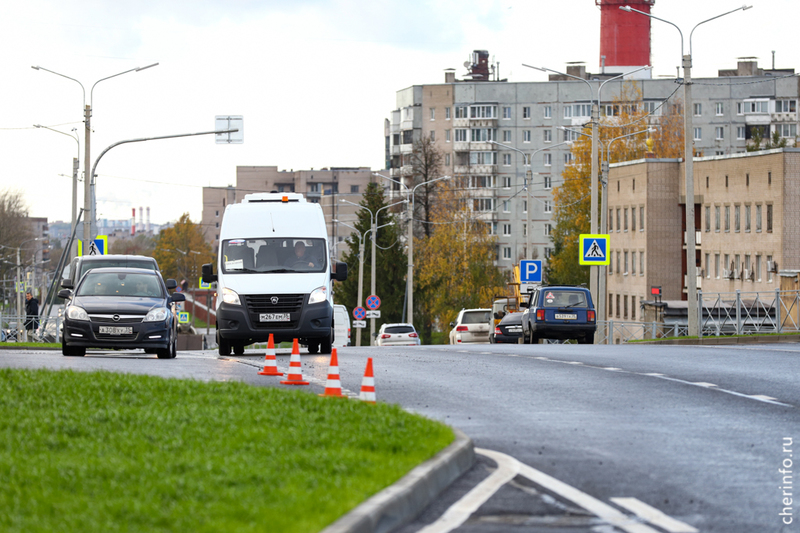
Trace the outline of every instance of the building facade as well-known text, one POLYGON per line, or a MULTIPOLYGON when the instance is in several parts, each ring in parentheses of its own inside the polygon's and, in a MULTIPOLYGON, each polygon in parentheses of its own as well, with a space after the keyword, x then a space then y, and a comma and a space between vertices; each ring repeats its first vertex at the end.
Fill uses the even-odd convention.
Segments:
MULTIPOLYGON (((489 52, 475 51, 469 80, 457 81, 453 72, 446 72, 444 84, 415 85, 396 92, 396 108, 386 122, 387 159, 391 166, 391 176, 410 184, 413 179, 412 154, 414 141, 428 137, 443 155, 442 175, 463 176, 474 199, 471 205, 476 217, 486 221, 492 234, 497 236, 497 265, 508 270, 526 255, 528 207, 531 211, 531 257, 547 259, 552 247, 550 235, 555 207, 552 193, 562 182, 561 173, 572 161, 570 145, 561 143, 575 139, 575 134, 562 128, 579 128, 590 121, 592 102, 602 81, 614 77, 616 73, 590 74, 580 65, 570 66, 566 72, 587 82, 555 74, 546 82, 511 83, 493 76, 494 69, 483 66, 489 52), (522 194, 528 169, 532 171, 531 206, 527 206, 527 194, 522 194)), ((720 71, 720 78, 693 79, 693 135, 697 154, 703 156, 722 156, 744 152, 759 127, 764 138, 775 132, 792 147, 797 137, 799 86, 792 70, 762 70, 753 60, 742 60, 735 70, 720 71)), ((637 79, 644 106, 652 115, 652 122, 657 123, 664 102, 682 107, 682 91, 674 79, 637 79)), ((624 80, 607 82, 601 95, 600 115, 615 115, 613 102, 623 89, 624 80)))
MULTIPOLYGON (((780 289, 779 270, 800 270, 800 148, 784 148, 750 153, 694 158, 694 187, 697 287, 706 293, 761 292, 780 289)), ((661 287, 663 300, 686 300, 685 189, 683 160, 646 159, 612 165, 609 176, 608 211, 611 263, 607 270, 607 319, 642 320, 639 305, 643 300, 652 300, 650 287, 661 287)))
POLYGON ((236 185, 225 187, 203 187, 203 198, 202 225, 207 242, 216 250, 219 244, 219 231, 226 206, 230 204, 240 202, 246 194, 262 192, 292 192, 303 193, 308 201, 319 203, 322 207, 328 227, 328 233, 331 237, 331 247, 339 258, 346 248, 340 244, 353 231, 342 224, 356 225, 358 207, 354 205, 360 202, 368 184, 377 179, 368 167, 339 168, 328 168, 317 170, 281 171, 275 166, 236 166, 236 185))

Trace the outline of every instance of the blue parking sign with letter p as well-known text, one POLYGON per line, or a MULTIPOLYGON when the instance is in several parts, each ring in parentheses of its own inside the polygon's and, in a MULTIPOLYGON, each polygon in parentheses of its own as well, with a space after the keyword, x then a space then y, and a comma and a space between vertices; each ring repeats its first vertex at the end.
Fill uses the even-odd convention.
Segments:
POLYGON ((542 264, 541 260, 524 260, 520 262, 520 283, 542 283, 542 264))

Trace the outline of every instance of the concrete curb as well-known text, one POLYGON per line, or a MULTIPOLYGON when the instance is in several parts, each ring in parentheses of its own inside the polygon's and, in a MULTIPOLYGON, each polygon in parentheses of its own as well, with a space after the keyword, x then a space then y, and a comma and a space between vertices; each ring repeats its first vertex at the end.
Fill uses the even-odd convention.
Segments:
POLYGON ((426 462, 416 467, 394 484, 371 497, 332 524, 321 531, 321 533, 387 533, 398 528, 414 518, 438 496, 443 490, 464 473, 471 468, 475 461, 474 446, 472 440, 459 430, 453 428, 456 437, 453 443, 426 462))

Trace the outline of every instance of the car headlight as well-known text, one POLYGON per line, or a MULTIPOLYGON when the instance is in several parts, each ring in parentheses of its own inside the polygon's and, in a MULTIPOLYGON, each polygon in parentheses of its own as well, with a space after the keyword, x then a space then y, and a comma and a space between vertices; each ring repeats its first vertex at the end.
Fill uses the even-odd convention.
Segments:
POLYGON ((236 305, 241 305, 241 302, 239 296, 236 292, 232 290, 227 288, 222 288, 222 298, 224 303, 236 305))
POLYGON ((310 295, 308 303, 311 304, 319 303, 323 302, 327 300, 327 287, 323 286, 314 290, 310 295))
POLYGON ((169 312, 166 308, 156 308, 150 310, 147 314, 143 321, 144 322, 157 322, 166 320, 169 312))
POLYGON ((84 309, 80 307, 74 306, 69 306, 67 310, 67 317, 73 320, 81 320, 88 321, 89 319, 88 313, 84 309))

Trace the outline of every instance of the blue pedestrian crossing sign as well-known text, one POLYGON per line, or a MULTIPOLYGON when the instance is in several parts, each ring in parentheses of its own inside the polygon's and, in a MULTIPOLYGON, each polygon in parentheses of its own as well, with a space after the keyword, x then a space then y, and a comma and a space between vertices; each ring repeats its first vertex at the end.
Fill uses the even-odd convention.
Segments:
POLYGON ((608 265, 610 262, 610 255, 608 250, 609 234, 580 234, 580 248, 581 254, 579 260, 580 265, 608 265))
MULTIPOLYGON (((85 255, 106 255, 108 248, 108 235, 98 235, 97 238, 90 242, 89 249, 88 253, 85 255)), ((83 252, 83 245, 82 241, 78 241, 78 255, 80 256, 84 255, 83 252)))
POLYGON ((190 316, 188 312, 180 312, 178 315, 178 322, 182 324, 189 323, 190 319, 190 316))
POLYGON ((524 260, 520 262, 520 283, 542 283, 542 264, 541 260, 524 260))

